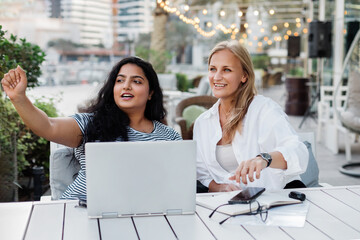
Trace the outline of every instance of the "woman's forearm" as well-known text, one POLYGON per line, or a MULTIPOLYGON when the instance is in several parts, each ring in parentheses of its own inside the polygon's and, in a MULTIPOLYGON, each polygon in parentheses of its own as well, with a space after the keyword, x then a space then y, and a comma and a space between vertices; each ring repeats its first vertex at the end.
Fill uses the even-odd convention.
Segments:
POLYGON ((271 155, 272 159, 272 161, 269 167, 274 168, 283 169, 287 169, 287 163, 284 158, 282 154, 279 152, 278 151, 269 153, 271 155))
POLYGON ((11 101, 16 109, 16 110, 23 121, 27 127, 28 127, 37 135, 41 137, 43 137, 47 139, 51 136, 51 123, 49 118, 44 112, 33 105, 27 96, 23 96, 16 99, 11 99, 11 101))
POLYGON ((67 117, 49 118, 46 113, 41 110, 32 104, 30 100, 25 96, 24 97, 11 100, 18 113, 24 122, 26 126, 30 128, 35 134, 48 140, 71 147, 78 147, 82 139, 82 134, 79 127, 76 122, 73 118, 67 117))

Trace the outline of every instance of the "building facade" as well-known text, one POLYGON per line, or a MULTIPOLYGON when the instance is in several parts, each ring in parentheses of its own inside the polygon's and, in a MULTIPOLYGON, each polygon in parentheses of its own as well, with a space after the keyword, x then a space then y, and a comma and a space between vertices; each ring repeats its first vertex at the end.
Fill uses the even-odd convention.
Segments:
POLYGON ((66 22, 76 25, 79 30, 79 43, 86 45, 101 45, 108 48, 112 46, 113 42, 112 1, 110 0, 47 0, 48 11, 48 16, 51 18, 62 18, 66 22))
POLYGON ((117 42, 125 42, 132 41, 136 40, 140 33, 150 33, 153 28, 153 17, 152 13, 157 3, 153 0, 118 0, 116 6, 116 19, 117 27, 116 25, 117 42))

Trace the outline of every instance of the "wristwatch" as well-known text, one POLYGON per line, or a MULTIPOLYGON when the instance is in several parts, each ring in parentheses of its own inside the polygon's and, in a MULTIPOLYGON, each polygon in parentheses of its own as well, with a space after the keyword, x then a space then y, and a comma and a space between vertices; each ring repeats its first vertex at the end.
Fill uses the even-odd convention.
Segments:
POLYGON ((259 157, 259 156, 264 159, 267 163, 267 166, 265 167, 269 167, 272 161, 272 158, 270 154, 268 153, 261 153, 259 154, 255 157, 259 157))

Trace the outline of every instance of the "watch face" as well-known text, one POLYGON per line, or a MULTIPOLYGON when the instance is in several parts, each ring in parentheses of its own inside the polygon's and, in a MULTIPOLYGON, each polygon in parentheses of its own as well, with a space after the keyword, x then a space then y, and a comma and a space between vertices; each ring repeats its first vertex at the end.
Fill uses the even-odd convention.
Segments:
POLYGON ((271 159, 271 155, 267 153, 261 153, 261 156, 269 161, 271 159))

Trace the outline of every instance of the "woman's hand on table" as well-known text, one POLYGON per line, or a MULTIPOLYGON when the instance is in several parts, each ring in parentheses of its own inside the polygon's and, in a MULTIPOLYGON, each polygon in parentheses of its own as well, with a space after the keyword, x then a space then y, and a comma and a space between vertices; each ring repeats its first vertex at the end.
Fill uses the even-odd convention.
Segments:
POLYGON ((256 173, 256 179, 260 179, 260 172, 267 166, 267 162, 262 158, 259 156, 240 163, 240 164, 236 170, 234 175, 229 178, 229 180, 234 180, 238 183, 242 182, 243 184, 247 184, 247 176, 249 180, 251 182, 255 181, 254 177, 254 173, 256 173))
POLYGON ((234 184, 220 184, 216 183, 214 180, 210 182, 209 187, 209 192, 228 192, 233 191, 240 190, 242 189, 238 186, 234 184))

